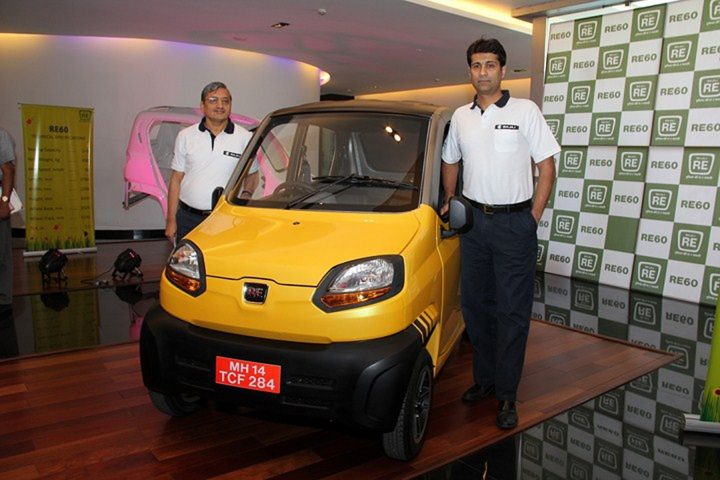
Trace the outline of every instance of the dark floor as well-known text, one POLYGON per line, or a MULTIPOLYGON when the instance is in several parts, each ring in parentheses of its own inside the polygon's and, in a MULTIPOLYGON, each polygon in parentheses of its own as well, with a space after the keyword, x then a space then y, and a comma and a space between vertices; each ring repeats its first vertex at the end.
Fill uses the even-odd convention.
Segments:
MULTIPOLYGON (((552 275, 537 275, 534 317, 550 322, 680 354, 678 361, 596 398, 511 438, 419 477, 426 480, 483 478, 481 473, 487 468, 487 478, 654 479, 720 478, 720 449, 683 444, 680 434, 683 412, 696 412, 706 377, 715 312, 713 308, 576 281, 552 275)), ((41 294, 30 291, 15 297, 11 314, 0 314, 0 359, 130 342, 137 339, 144 314, 156 301, 158 287, 156 273, 145 276, 143 282, 114 282, 102 288, 90 288, 67 291, 52 288, 41 294)), ((98 260, 97 273, 109 263, 98 260)), ((167 248, 159 244, 150 248, 167 248)))

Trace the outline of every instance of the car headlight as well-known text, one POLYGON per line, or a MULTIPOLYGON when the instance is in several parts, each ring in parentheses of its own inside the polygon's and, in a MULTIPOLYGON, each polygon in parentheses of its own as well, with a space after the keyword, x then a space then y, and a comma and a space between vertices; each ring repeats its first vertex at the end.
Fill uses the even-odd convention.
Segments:
POLYGON ((404 265, 402 257, 393 255, 369 258, 352 261, 336 266, 328 272, 320 284, 313 298, 314 304, 325 311, 333 311, 362 306, 377 302, 392 297, 402 289, 404 282, 404 265))
POLYGON ((197 296, 204 292, 205 288, 205 274, 203 258, 199 248, 190 241, 182 240, 171 254, 168 260, 165 270, 166 278, 173 284, 190 295, 197 296))

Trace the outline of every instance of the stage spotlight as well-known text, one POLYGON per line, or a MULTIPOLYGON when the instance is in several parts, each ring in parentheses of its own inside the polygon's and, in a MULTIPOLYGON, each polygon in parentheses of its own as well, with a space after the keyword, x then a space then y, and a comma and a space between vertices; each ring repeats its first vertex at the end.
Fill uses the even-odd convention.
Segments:
POLYGON ((39 263, 39 269, 42 274, 42 284, 49 283, 54 279, 50 275, 57 274, 56 280, 59 285, 62 282, 67 282, 67 276, 64 271, 64 266, 67 264, 68 260, 67 256, 59 250, 53 248, 44 253, 39 263))
POLYGON ((118 274, 124 281, 128 275, 136 275, 142 278, 143 274, 139 267, 140 267, 142 261, 140 255, 133 250, 129 248, 119 254, 114 263, 114 270, 112 275, 114 279, 118 274))

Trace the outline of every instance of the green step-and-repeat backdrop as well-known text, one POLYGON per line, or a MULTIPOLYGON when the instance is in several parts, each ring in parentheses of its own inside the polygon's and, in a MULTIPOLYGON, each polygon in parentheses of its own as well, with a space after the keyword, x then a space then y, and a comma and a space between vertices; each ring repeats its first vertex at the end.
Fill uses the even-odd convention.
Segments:
POLYGON ((720 189, 718 183, 720 164, 720 0, 688 0, 550 25, 542 112, 564 150, 557 158, 558 176, 552 197, 539 226, 538 267, 543 271, 715 306, 720 288, 720 189))

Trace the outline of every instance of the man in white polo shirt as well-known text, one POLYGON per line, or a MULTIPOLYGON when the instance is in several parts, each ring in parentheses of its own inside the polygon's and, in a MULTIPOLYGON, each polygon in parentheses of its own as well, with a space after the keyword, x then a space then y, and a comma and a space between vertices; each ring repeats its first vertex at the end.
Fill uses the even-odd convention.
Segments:
POLYGON ((533 299, 533 288, 537 249, 537 226, 545 207, 555 179, 554 156, 561 150, 537 106, 530 100, 513 98, 499 87, 506 72, 506 52, 498 40, 481 38, 470 45, 467 51, 470 80, 476 92, 473 102, 455 110, 443 149, 443 185, 446 203, 455 192, 462 158, 463 196, 472 204, 473 228, 461 236, 461 304, 466 327, 473 349, 473 385, 461 396, 465 403, 475 403, 494 393, 499 402, 496 420, 498 427, 509 430, 517 425, 516 395, 523 365, 533 299), (539 175, 533 198, 533 164, 538 169, 539 175))
MULTIPOLYGON (((212 82, 204 87, 201 94, 201 106, 204 116, 201 121, 180 131, 176 139, 173 159, 171 164, 172 172, 168 190, 168 215, 166 221, 165 235, 172 242, 177 242, 198 225, 211 211, 212 193, 215 188, 226 184, 251 137, 250 132, 229 120, 232 107, 232 97, 226 85, 220 82, 212 82)), ((246 187, 251 193, 256 185, 246 187)))

